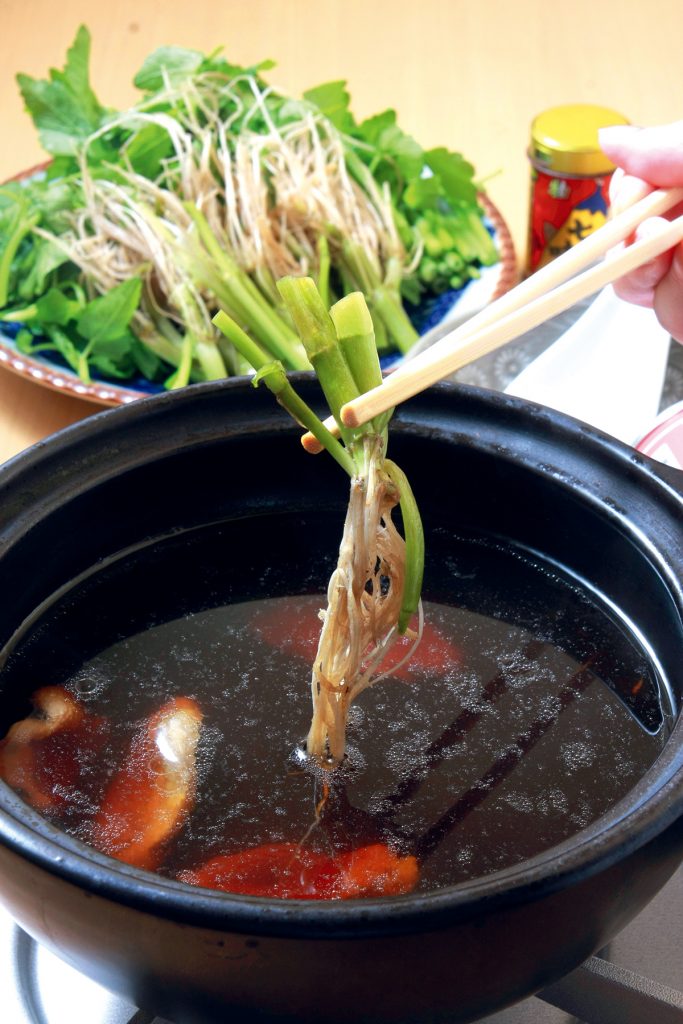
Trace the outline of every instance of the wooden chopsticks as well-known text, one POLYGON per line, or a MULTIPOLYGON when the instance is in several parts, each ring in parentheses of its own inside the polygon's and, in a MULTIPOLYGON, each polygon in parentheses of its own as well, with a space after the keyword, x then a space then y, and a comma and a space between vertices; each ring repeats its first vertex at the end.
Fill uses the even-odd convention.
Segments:
MULTIPOLYGON (((672 223, 671 238, 657 236, 653 251, 639 243, 593 269, 606 277, 603 285, 587 274, 570 282, 573 287, 563 292, 560 286, 602 257, 620 242, 628 238, 644 219, 665 213, 683 200, 683 188, 653 191, 620 212, 599 229, 496 300, 422 353, 400 365, 379 387, 348 404, 342 411, 348 425, 357 425, 413 395, 479 357, 512 340, 587 296, 676 243, 680 238, 672 223), (522 310, 529 311, 529 320, 525 316, 511 317, 522 310), (617 261, 628 254, 629 268, 617 261)), ((302 445, 313 454, 321 450, 315 438, 309 433, 302 435, 302 445)), ((334 420, 331 416, 325 423, 329 430, 339 433, 334 420)))
POLYGON ((620 242, 628 238, 644 219, 665 213, 683 200, 683 188, 654 191, 621 212, 601 228, 537 272, 432 346, 401 366, 380 385, 344 406, 341 415, 346 426, 357 426, 411 397, 472 361, 496 349, 549 319, 683 240, 683 216, 663 224, 647 238, 635 242, 596 265, 591 265, 620 242))

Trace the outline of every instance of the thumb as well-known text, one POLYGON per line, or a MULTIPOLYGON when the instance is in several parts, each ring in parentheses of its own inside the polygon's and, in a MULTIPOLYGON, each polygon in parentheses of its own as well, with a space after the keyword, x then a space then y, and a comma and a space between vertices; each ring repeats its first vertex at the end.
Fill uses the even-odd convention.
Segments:
POLYGON ((599 142, 605 154, 628 174, 642 179, 657 187, 674 187, 683 185, 683 120, 669 125, 644 128, 620 125, 599 130, 599 142))

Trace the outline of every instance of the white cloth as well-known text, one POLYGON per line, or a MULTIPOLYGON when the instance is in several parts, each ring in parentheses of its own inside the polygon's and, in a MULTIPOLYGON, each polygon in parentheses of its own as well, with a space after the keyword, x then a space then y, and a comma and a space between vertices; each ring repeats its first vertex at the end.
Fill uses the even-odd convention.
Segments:
POLYGON ((654 420, 658 411, 671 341, 669 335, 659 324, 652 310, 632 305, 617 298, 610 286, 604 289, 575 323, 556 341, 520 373, 505 389, 506 393, 527 399, 563 412, 592 425, 627 443, 634 443, 654 420))

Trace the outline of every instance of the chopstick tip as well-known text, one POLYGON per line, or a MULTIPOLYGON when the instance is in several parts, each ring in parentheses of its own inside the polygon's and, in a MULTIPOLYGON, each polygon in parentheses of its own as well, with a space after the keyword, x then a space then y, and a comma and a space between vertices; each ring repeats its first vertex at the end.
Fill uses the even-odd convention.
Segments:
POLYGON ((358 415, 352 403, 348 403, 341 407, 340 416, 344 426, 351 428, 359 427, 364 422, 358 415))
POLYGON ((313 455, 318 454, 323 450, 323 446, 311 432, 307 432, 301 436, 300 440, 303 447, 306 452, 313 455))

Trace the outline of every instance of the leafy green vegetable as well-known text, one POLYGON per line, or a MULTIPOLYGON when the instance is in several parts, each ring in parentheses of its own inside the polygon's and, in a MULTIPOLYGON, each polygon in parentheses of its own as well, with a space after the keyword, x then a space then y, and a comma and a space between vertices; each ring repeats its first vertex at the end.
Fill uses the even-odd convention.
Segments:
POLYGON ((161 90, 167 81, 173 86, 194 72, 198 70, 204 59, 204 55, 198 51, 171 46, 165 46, 159 48, 146 57, 141 68, 133 79, 135 86, 139 89, 148 92, 155 92, 161 90))
POLYGON ((35 303, 35 320, 44 323, 50 323, 60 326, 64 326, 78 315, 82 304, 77 300, 69 299, 63 291, 53 286, 35 303))
POLYGON ((123 378, 141 374, 171 387, 245 370, 239 346, 216 330, 211 318, 219 306, 272 357, 291 369, 310 367, 276 284, 279 278, 313 276, 328 307, 349 292, 362 291, 371 313, 377 349, 407 351, 418 337, 405 305, 464 284, 499 257, 484 222, 471 163, 442 147, 426 150, 399 126, 396 111, 388 109, 358 123, 352 112, 347 82, 339 79, 313 87, 298 100, 278 93, 261 76, 275 65, 268 60, 247 68, 230 62, 218 50, 210 54, 175 46, 162 46, 147 57, 133 80, 143 96, 131 110, 118 112, 103 106, 90 85, 90 34, 81 25, 61 70, 52 69, 44 80, 17 75, 24 102, 53 161, 44 175, 0 188, 0 320, 24 324, 21 343, 25 351, 54 350, 87 381, 92 372, 123 378))
POLYGON ((131 279, 121 283, 106 294, 94 299, 79 312, 76 321, 77 328, 82 337, 88 340, 90 344, 95 346, 114 341, 124 335, 134 314, 140 299, 142 284, 140 279, 131 279))
POLYGON ((358 127, 356 137, 373 147, 372 157, 369 163, 370 169, 380 181, 389 181, 394 187, 398 188, 421 175, 425 164, 425 154, 418 143, 397 126, 395 110, 388 110, 364 121, 358 127))
POLYGON ((343 80, 329 82, 305 91, 303 95, 304 99, 318 108, 321 112, 339 131, 350 134, 356 129, 356 122, 350 110, 350 95, 345 87, 347 83, 343 80))
POLYGON ((477 190, 473 180, 474 168, 459 154, 451 152, 441 147, 429 150, 425 154, 426 164, 433 173, 434 179, 440 184, 445 198, 452 204, 465 203, 476 204, 477 198, 477 190))
POLYGON ((159 359, 144 348, 128 328, 139 303, 142 283, 138 278, 122 282, 105 294, 86 302, 82 292, 77 289, 71 298, 64 289, 52 287, 32 305, 17 313, 7 315, 4 319, 23 322, 39 328, 44 337, 38 337, 30 331, 22 332, 20 347, 26 354, 49 350, 57 351, 85 381, 89 381, 91 368, 109 377, 128 378, 138 369, 148 371, 144 374, 152 379, 159 373, 159 359))
POLYGON ((149 123, 136 132, 125 146, 124 150, 125 156, 129 161, 134 172, 146 178, 154 179, 161 173, 163 161, 169 159, 173 152, 172 141, 167 130, 157 124, 149 123))
POLYGON ((29 213, 27 201, 18 194, 13 202, 5 203, 4 208, 0 207, 0 227, 2 231, 2 241, 0 249, 0 306, 4 306, 8 300, 12 277, 13 265, 20 255, 20 250, 23 240, 30 232, 37 222, 37 215, 29 213))
POLYGON ((64 71, 51 70, 47 81, 36 80, 24 74, 18 74, 17 79, 25 104, 39 131, 42 144, 48 152, 57 155, 73 155, 77 153, 79 144, 101 125, 106 114, 91 88, 89 79, 90 35, 86 28, 81 26, 68 53, 64 71))

